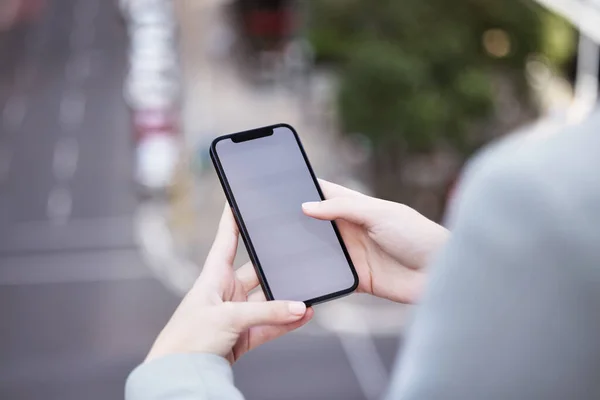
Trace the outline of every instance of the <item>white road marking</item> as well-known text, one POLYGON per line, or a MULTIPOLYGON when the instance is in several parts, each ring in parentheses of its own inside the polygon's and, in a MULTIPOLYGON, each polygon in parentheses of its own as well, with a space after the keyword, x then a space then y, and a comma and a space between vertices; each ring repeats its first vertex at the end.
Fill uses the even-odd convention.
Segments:
POLYGON ((60 108, 60 122, 63 128, 77 128, 82 124, 86 107, 86 98, 83 92, 77 91, 66 92, 61 101, 60 108))
POLYGON ((72 211, 72 198, 69 190, 59 187, 55 187, 50 193, 47 204, 47 214, 50 220, 54 223, 61 225, 66 223, 72 211))
POLYGON ((142 268, 138 271, 127 272, 117 271, 117 267, 107 270, 106 266, 97 265, 97 271, 83 271, 80 266, 68 269, 62 268, 57 272, 53 267, 44 271, 37 270, 27 271, 20 271, 12 276, 0 276, 0 286, 42 285, 64 283, 95 282, 120 281, 129 280, 156 279, 147 272, 149 271, 142 268))
MULTIPOLYGON (((111 226, 116 226, 118 230, 128 230, 133 222, 133 217, 129 215, 123 215, 121 216, 90 218, 77 218, 69 220, 69 229, 77 231, 82 235, 87 234, 89 230, 106 229, 111 226)), ((13 225, 14 232, 21 233, 25 235, 31 235, 33 231, 39 232, 49 227, 48 226, 47 220, 36 220, 32 221, 26 221, 13 225)))
POLYGON ((49 221, 47 217, 43 220, 31 221, 14 224, 11 228, 10 235, 0 242, 0 258, 8 257, 12 254, 24 255, 47 251, 51 254, 58 250, 64 254, 71 252, 87 252, 94 248, 109 249, 136 248, 132 228, 133 216, 125 217, 92 218, 88 219, 79 218, 74 219, 72 214, 65 226, 58 226, 49 221))
POLYGON ((79 156, 79 148, 76 139, 71 137, 66 137, 59 140, 56 145, 55 148, 53 160, 53 170, 55 177, 58 181, 64 181, 72 178, 76 170, 79 156))
POLYGON ((27 110, 27 106, 25 97, 21 95, 15 95, 10 97, 5 105, 3 112, 3 120, 4 124, 7 129, 18 129, 22 126, 27 110))
POLYGON ((329 331, 335 332, 341 335, 362 335, 364 331, 363 327, 354 323, 353 319, 339 317, 349 313, 357 314, 369 329, 368 333, 380 336, 394 337, 405 329, 411 308, 408 306, 395 303, 392 303, 363 294, 355 294, 350 297, 321 305, 320 310, 316 318, 319 324, 329 331))
POLYGON ((350 365, 355 375, 363 393, 368 400, 377 400, 381 398, 389 382, 389 377, 384 365, 375 346, 373 339, 370 335, 355 336, 347 335, 340 335, 339 338, 346 354, 350 365))
POLYGON ((35 64, 29 64, 17 69, 15 73, 15 85, 21 90, 22 90, 31 84, 35 76, 36 72, 35 64))
POLYGON ((69 81, 74 82, 78 82, 82 81, 90 76, 91 72, 92 60, 92 56, 91 52, 87 51, 71 57, 65 67, 65 76, 69 81))
POLYGON ((70 43, 71 49, 81 49, 89 46, 93 43, 95 36, 95 26, 90 23, 87 23, 87 26, 82 24, 81 28, 76 27, 71 31, 70 38, 70 43))
POLYGON ((25 285, 37 285, 63 283, 115 281, 148 279, 152 278, 147 269, 142 266, 136 250, 124 250, 104 251, 63 254, 44 254, 27 256, 7 257, 3 259, 3 267, 0 271, 0 286, 25 285))
MULTIPOLYGON (((334 319, 346 325, 351 324, 359 335, 336 333, 348 358, 349 363, 355 375, 363 393, 368 400, 375 400, 380 399, 389 381, 389 376, 382 360, 376 348, 367 323, 362 317, 362 315, 351 307, 339 307, 339 311, 334 319)), ((335 321, 328 321, 333 324, 335 321)))
POLYGON ((200 272, 201 268, 194 263, 177 254, 176 245, 170 231, 165 211, 165 205, 150 203, 139 205, 135 218, 134 227, 136 239, 141 254, 146 264, 159 281, 177 295, 182 296, 189 290, 200 272))
POLYGON ((99 11, 99 7, 100 3, 98 0, 88 1, 90 0, 83 0, 85 1, 80 1, 74 9, 74 18, 77 23, 86 24, 93 22, 97 15, 99 11))

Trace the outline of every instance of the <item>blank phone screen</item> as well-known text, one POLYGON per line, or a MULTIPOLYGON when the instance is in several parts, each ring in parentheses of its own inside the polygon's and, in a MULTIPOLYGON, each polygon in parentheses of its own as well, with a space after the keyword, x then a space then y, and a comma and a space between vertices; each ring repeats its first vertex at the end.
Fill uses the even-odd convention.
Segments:
POLYGON ((235 142, 227 138, 218 141, 215 146, 215 152, 238 208, 252 245, 274 299, 306 301, 351 288, 356 281, 331 222, 317 220, 304 215, 301 208, 303 202, 321 200, 294 132, 289 127, 275 127, 271 135, 244 141, 235 142))

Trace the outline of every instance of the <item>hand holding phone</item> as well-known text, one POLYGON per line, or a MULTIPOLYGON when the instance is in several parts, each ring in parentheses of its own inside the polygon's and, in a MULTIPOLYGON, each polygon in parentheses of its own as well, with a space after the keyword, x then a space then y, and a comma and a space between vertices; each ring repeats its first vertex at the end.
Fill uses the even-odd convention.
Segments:
POLYGON ((303 204, 303 212, 310 217, 325 220, 335 220, 345 242, 359 277, 359 286, 356 291, 399 302, 412 304, 418 302, 424 290, 427 278, 426 266, 434 255, 446 242, 450 235, 447 229, 422 215, 415 210, 403 204, 375 198, 327 181, 318 180, 327 200, 323 201, 303 204))
POLYGON ((265 301, 258 292, 250 294, 259 284, 251 264, 246 264, 234 271, 233 263, 237 249, 238 231, 230 208, 225 207, 216 236, 199 278, 187 294, 155 341, 146 359, 148 361, 172 354, 200 353, 217 355, 225 358, 231 363, 235 362, 240 356, 256 347, 296 329, 307 323, 314 316, 314 311, 301 302, 279 301, 265 301))
POLYGON ((290 125, 280 124, 219 137, 212 142, 210 154, 229 203, 231 207, 247 250, 268 300, 298 300, 310 305, 329 300, 351 293, 358 285, 358 277, 335 222, 316 220, 303 214, 302 203, 325 200, 297 133, 290 125))

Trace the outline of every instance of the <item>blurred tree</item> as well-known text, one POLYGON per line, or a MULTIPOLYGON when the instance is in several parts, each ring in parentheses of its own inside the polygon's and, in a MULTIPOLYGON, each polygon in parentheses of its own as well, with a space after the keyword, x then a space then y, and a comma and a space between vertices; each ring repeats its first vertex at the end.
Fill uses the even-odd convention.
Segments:
POLYGON ((380 0, 375 3, 368 0, 317 0, 312 2, 310 38, 318 61, 337 65, 340 71, 339 103, 339 118, 343 132, 364 134, 370 138, 373 148, 373 185, 378 195, 411 204, 413 192, 402 179, 403 170, 416 157, 440 151, 452 152, 462 160, 490 136, 477 134, 483 125, 488 129, 493 119, 498 87, 495 83, 500 75, 521 109, 532 111, 533 107, 529 97, 524 71, 527 57, 533 54, 544 54, 552 65, 559 68, 574 50, 574 35, 567 23, 527 0, 512 0, 500 2, 495 0, 380 0))

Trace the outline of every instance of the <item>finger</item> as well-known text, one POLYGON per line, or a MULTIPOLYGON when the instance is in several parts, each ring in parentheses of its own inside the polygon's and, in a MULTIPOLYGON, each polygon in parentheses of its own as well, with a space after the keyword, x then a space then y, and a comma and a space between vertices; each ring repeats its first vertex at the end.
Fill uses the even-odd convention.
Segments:
POLYGON ((283 325, 298 321, 306 314, 306 307, 303 302, 283 301, 269 301, 267 302, 226 302, 222 304, 226 316, 230 319, 232 327, 240 332, 244 331, 254 326, 261 325, 283 325))
POLYGON ((321 188, 326 199, 329 199, 337 197, 354 197, 365 196, 361 193, 337 184, 322 179, 318 179, 321 188))
POLYGON ((237 281, 243 286, 244 293, 248 293, 259 285, 259 280, 254 267, 251 262, 247 262, 241 267, 237 269, 235 273, 237 281))
POLYGON ((222 265, 223 262, 227 262, 228 264, 232 264, 237 250, 238 235, 239 231, 229 205, 226 203, 219 225, 216 236, 208 256, 206 266, 210 268, 213 265, 222 265))
POLYGON ((308 323, 314 317, 314 311, 312 308, 308 308, 304 316, 298 321, 286 325, 270 326, 257 326, 250 329, 249 334, 249 350, 257 347, 269 341, 273 340, 299 328, 308 323))
POLYGON ((266 301, 266 297, 263 291, 262 290, 258 290, 248 295, 247 300, 249 302, 257 302, 266 301))
POLYGON ((361 196, 361 198, 337 197, 319 202, 308 202, 302 204, 302 210, 306 215, 317 219, 328 220, 342 219, 368 228, 374 225, 382 213, 381 207, 378 207, 378 200, 365 196, 361 196))

